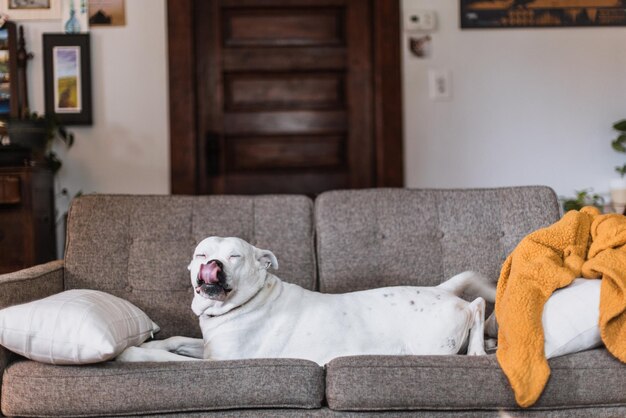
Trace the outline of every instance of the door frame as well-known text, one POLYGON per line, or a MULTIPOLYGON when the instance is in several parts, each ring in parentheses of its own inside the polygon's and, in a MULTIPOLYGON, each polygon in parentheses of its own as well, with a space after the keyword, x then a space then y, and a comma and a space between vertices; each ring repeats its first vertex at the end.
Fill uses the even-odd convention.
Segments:
MULTIPOLYGON (((373 42, 373 129, 375 164, 375 183, 377 187, 400 187, 404 186, 402 99, 400 9, 400 0, 370 0, 372 8, 373 42)), ((167 0, 169 93, 170 151, 170 178, 172 194, 199 194, 200 190, 197 174, 197 137, 195 69, 194 28, 194 0, 167 0)))

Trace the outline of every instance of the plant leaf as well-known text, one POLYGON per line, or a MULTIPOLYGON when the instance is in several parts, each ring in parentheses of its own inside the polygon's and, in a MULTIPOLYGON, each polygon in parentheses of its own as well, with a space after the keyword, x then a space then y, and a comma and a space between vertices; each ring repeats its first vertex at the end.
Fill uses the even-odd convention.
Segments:
POLYGON ((613 149, 618 152, 626 153, 626 134, 621 134, 614 140, 613 140, 611 144, 613 149))
POLYGON ((613 126, 614 129, 619 131, 622 132, 626 132, 626 118, 615 123, 613 126))

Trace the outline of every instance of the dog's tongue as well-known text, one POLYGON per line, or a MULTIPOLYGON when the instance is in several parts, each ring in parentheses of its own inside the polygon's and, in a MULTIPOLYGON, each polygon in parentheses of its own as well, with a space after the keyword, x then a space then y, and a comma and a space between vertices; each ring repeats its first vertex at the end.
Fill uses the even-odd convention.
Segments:
POLYGON ((217 275, 220 269, 215 261, 211 261, 210 263, 201 265, 200 269, 200 273, 199 273, 201 280, 208 284, 215 284, 219 283, 219 279, 218 279, 217 275))

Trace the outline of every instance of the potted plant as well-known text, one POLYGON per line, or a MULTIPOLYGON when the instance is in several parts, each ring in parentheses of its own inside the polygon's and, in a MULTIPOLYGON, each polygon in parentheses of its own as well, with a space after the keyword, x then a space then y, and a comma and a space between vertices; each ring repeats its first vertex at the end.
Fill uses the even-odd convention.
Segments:
POLYGON ((39 114, 35 112, 26 112, 26 117, 19 119, 10 119, 7 124, 7 131, 11 145, 31 150, 33 154, 34 159, 46 162, 55 175, 61 167, 62 163, 51 149, 55 140, 59 139, 69 147, 73 146, 74 138, 74 134, 69 131, 54 118, 39 114))
POLYGON ((594 189, 586 189, 575 191, 575 197, 562 197, 561 200, 564 212, 572 210, 579 210, 585 206, 595 206, 601 211, 603 210, 604 202, 604 198, 600 195, 596 193, 592 193, 594 189))
MULTIPOLYGON (((620 178, 618 178, 611 180, 610 185, 611 202, 614 210, 618 213, 624 213, 626 206, 626 164, 614 168, 620 174, 620 178)), ((613 127, 618 133, 617 138, 612 141, 611 145, 614 150, 621 153, 626 153, 626 119, 624 119, 614 123, 613 127)))

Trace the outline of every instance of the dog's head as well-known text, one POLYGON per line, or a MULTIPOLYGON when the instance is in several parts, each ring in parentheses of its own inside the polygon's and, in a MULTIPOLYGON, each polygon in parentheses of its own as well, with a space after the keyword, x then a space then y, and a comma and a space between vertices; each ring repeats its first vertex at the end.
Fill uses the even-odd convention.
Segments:
POLYGON ((200 242, 195 249, 192 260, 188 267, 191 281, 195 294, 192 308, 197 315, 205 313, 211 315, 218 315, 226 312, 246 302, 259 291, 264 284, 267 276, 267 269, 271 267, 278 268, 277 259, 271 251, 259 249, 238 238, 209 237, 200 242))

